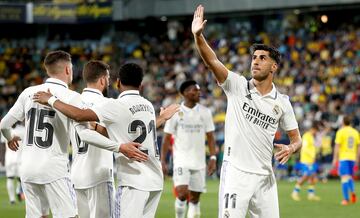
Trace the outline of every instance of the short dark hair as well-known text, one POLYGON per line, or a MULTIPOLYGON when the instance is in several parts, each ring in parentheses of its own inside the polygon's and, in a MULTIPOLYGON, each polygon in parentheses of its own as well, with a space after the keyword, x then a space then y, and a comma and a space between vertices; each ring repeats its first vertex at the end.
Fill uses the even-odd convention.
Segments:
POLYGON ((279 65, 281 61, 281 55, 279 51, 279 50, 272 46, 270 46, 263 44, 253 44, 250 49, 251 51, 252 56, 256 50, 261 50, 268 51, 269 53, 269 57, 271 58, 279 65))
POLYGON ((183 94, 185 90, 189 87, 193 85, 196 85, 197 83, 196 81, 192 80, 186 80, 188 81, 184 81, 180 86, 179 90, 181 94, 183 94))
POLYGON ((111 69, 110 68, 110 66, 104 62, 102 61, 96 60, 92 60, 85 64, 85 65, 82 73, 84 81, 87 83, 94 83, 102 76, 107 75, 107 70, 111 69))
POLYGON ((127 63, 121 66, 119 71, 118 78, 123 85, 131 86, 136 87, 140 87, 141 84, 143 79, 143 70, 138 64, 132 63, 127 63))
POLYGON ((351 124, 351 120, 352 121, 350 116, 348 115, 343 117, 343 121, 344 125, 348 125, 347 126, 351 124))
POLYGON ((64 61, 71 62, 71 55, 67 52, 60 50, 56 50, 58 51, 53 51, 48 53, 45 58, 44 61, 45 68, 46 67, 48 67, 61 61, 64 61))

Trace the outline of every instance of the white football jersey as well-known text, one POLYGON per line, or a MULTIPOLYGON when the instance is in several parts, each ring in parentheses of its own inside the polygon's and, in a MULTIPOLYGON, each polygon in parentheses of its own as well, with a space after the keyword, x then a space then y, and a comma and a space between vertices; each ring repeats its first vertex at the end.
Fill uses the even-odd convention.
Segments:
POLYGON ((48 78, 45 83, 40 85, 29 87, 21 93, 13 107, 10 109, 9 114, 20 121, 25 120, 25 128, 26 132, 24 137, 21 161, 20 173, 22 181, 31 183, 42 184, 49 183, 60 178, 69 177, 68 155, 67 148, 70 142, 70 136, 69 132, 71 120, 58 111, 49 107, 33 102, 33 95, 39 91, 46 91, 49 89, 51 93, 63 102, 67 103, 80 93, 69 90, 67 84, 60 80, 52 78, 48 78))
POLYGON ((159 159, 159 152, 156 138, 156 122, 155 111, 152 104, 147 100, 139 95, 139 92, 135 90, 129 90, 121 93, 118 99, 110 99, 103 104, 98 106, 94 106, 92 109, 97 115, 100 121, 106 126, 110 139, 119 142, 120 144, 133 141, 142 144, 140 148, 141 150, 149 155, 149 160, 145 162, 139 162, 129 159, 120 152, 116 159, 118 181, 120 186, 128 186, 145 191, 153 191, 162 190, 163 186, 163 176, 161 166, 159 159))
MULTIPOLYGON (((109 182, 113 181, 113 152, 90 145, 86 143, 82 142, 79 136, 76 132, 74 126, 71 129, 71 140, 73 151, 73 162, 71 168, 71 179, 74 185, 74 189, 83 189, 93 187, 103 182, 109 182)), ((81 102, 82 108, 91 108, 95 105, 99 105, 107 100, 98 89, 85 88, 77 101, 81 102)))
POLYGON ((251 83, 247 81, 245 77, 241 76, 229 71, 227 79, 221 86, 227 95, 228 101, 225 124, 225 139, 224 160, 231 162, 237 168, 243 171, 257 174, 268 175, 272 173, 272 168, 273 142, 275 134, 279 126, 286 131, 297 129, 298 125, 288 96, 279 93, 276 89, 274 85, 272 91, 266 95, 262 96, 251 83))
POLYGON ((182 167, 195 170, 202 169, 206 167, 205 152, 205 147, 206 133, 210 132, 215 130, 212 115, 210 110, 203 105, 197 104, 192 108, 188 108, 182 102, 179 113, 174 114, 174 116, 165 123, 164 132, 174 135, 175 141, 173 148, 174 167, 182 167))
MULTIPOLYGON (((24 126, 20 125, 16 125, 14 129, 13 127, 11 134, 13 135, 11 136, 18 136, 22 140, 18 141, 19 145, 19 149, 16 151, 11 150, 6 144, 5 148, 6 146, 5 161, 5 166, 7 166, 13 164, 20 164, 21 160, 21 156, 24 138, 25 133, 25 129, 24 126)), ((7 141, 4 136, 4 139, 7 144, 7 141)))

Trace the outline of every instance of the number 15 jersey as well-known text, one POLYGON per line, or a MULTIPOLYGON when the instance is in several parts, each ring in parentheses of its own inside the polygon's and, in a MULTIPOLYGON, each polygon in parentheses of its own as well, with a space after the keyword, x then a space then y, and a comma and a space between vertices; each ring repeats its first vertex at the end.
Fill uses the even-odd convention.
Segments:
POLYGON ((101 105, 91 108, 97 115, 101 123, 104 123, 107 129, 110 139, 118 142, 122 144, 133 141, 141 144, 140 149, 141 150, 149 155, 149 159, 145 162, 138 162, 127 158, 127 157, 120 153, 116 159, 118 181, 120 186, 128 186, 145 191, 155 191, 162 190, 163 186, 163 177, 156 138, 156 128, 155 111, 152 104, 147 100, 139 95, 139 92, 135 90, 129 90, 121 93, 118 99, 110 100, 101 105))
POLYGON ((20 171, 20 176, 23 182, 27 182, 39 184, 43 184, 52 182, 61 178, 69 177, 68 155, 67 148, 70 142, 69 131, 71 120, 58 111, 49 107, 44 106, 34 102, 32 98, 35 93, 39 91, 46 91, 49 89, 51 93, 63 102, 68 103, 79 94, 71 90, 69 90, 67 84, 60 80, 52 78, 48 78, 44 84, 30 87, 26 89, 21 93, 13 107, 10 109, 9 114, 20 121, 25 120, 25 129, 26 131, 23 143, 20 171))

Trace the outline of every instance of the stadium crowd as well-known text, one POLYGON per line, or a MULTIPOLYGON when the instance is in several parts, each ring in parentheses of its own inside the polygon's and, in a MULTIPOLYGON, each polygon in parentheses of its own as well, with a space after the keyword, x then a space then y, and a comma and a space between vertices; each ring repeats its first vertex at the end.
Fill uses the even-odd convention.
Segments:
MULTIPOLYGON (((226 107, 226 98, 220 87, 218 87, 208 70, 195 51, 190 29, 177 22, 169 23, 168 32, 160 33, 139 34, 135 32, 123 31, 107 35, 98 40, 75 40, 68 38, 61 40, 56 38, 0 39, 0 114, 2 118, 14 103, 20 92, 28 86, 42 83, 45 73, 41 64, 44 57, 48 51, 61 49, 71 53, 74 67, 74 80, 71 88, 80 91, 84 86, 81 77, 82 66, 91 59, 100 59, 110 64, 112 73, 115 74, 121 64, 130 60, 139 63, 146 71, 143 86, 143 93, 154 105, 157 110, 162 106, 166 106, 181 99, 178 93, 178 86, 187 78, 191 78, 197 81, 202 89, 202 98, 201 103, 207 106, 212 110, 216 127, 216 139, 219 146, 223 143, 223 124, 226 107)), ((221 22, 211 22, 207 28, 207 37, 219 58, 229 69, 250 76, 249 65, 251 56, 248 51, 251 44, 256 42, 274 45, 278 47, 283 56, 282 65, 275 78, 275 83, 282 93, 287 93, 290 97, 302 132, 310 127, 313 120, 323 121, 327 125, 329 140, 333 141, 335 130, 340 127, 342 114, 352 115, 354 127, 360 129, 360 40, 360 28, 349 25, 341 25, 336 29, 329 29, 323 30, 304 25, 298 26, 295 31, 283 22, 280 29, 274 28, 266 32, 259 32, 240 22, 233 22, 229 25, 221 25, 221 22)), ((113 84, 109 91, 109 96, 114 97, 118 95, 114 79, 113 84)), ((278 133, 277 140, 285 140, 285 134, 278 133)), ((324 156, 331 156, 331 147, 325 150, 324 156)))

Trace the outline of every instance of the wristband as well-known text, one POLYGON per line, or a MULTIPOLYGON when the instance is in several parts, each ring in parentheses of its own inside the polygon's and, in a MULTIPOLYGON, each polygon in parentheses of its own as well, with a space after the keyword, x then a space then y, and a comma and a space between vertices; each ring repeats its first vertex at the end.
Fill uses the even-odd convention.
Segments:
POLYGON ((216 162, 217 158, 216 155, 211 155, 210 158, 210 160, 215 160, 216 162))
POLYGON ((56 96, 52 96, 48 99, 48 103, 52 108, 56 100, 58 100, 56 96))
POLYGON ((94 129, 96 132, 98 124, 96 122, 95 125, 94 129))

